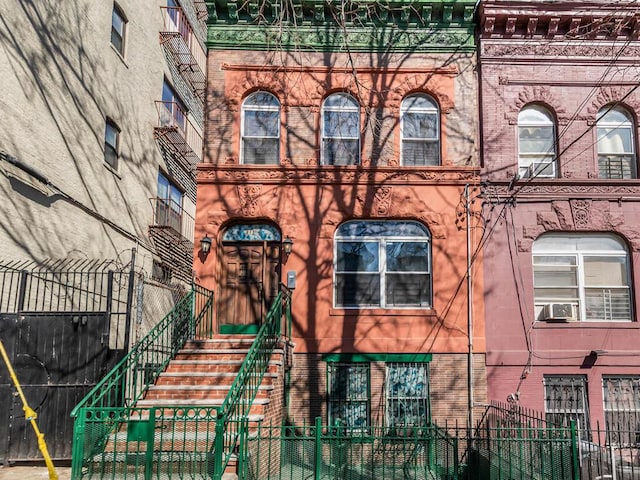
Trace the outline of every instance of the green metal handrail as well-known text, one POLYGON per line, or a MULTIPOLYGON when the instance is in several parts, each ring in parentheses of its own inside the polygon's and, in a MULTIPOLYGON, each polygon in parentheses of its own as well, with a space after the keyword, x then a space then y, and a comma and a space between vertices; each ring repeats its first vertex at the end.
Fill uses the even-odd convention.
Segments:
POLYGON ((214 480, 220 479, 238 443, 240 448, 238 454, 240 459, 244 458, 246 445, 239 440, 247 433, 247 419, 252 405, 269 364, 272 354, 280 339, 282 327, 283 309, 287 319, 286 328, 289 329, 291 314, 290 292, 284 288, 274 300, 238 373, 222 405, 218 411, 218 417, 216 421, 216 438, 213 446, 214 466, 214 480))
POLYGON ((111 430, 108 426, 110 417, 128 416, 124 412, 134 407, 176 354, 184 345, 189 338, 205 337, 212 329, 213 313, 213 292, 198 285, 194 285, 192 290, 175 305, 173 309, 138 342, 134 345, 128 353, 72 410, 71 415, 75 420, 72 453, 72 477, 77 478, 84 462, 102 443, 111 430), (105 429, 88 438, 84 430, 87 417, 105 415, 105 429))
POLYGON ((132 406, 141 398, 179 349, 183 347, 187 339, 195 335, 197 327, 204 319, 208 320, 212 316, 213 292, 195 284, 192 291, 180 300, 171 311, 138 342, 134 345, 127 355, 75 406, 71 413, 72 418, 77 417, 79 409, 86 407, 93 408, 97 407, 132 406))

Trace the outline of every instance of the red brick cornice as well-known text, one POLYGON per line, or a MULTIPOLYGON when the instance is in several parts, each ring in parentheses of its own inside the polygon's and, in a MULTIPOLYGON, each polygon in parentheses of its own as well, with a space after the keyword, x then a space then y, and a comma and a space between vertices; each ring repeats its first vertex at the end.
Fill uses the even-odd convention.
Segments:
POLYGON ((480 36, 484 39, 558 39, 583 41, 588 40, 637 40, 640 33, 640 5, 633 1, 613 2, 608 3, 578 0, 556 2, 524 1, 505 1, 495 0, 481 3, 479 10, 480 36))

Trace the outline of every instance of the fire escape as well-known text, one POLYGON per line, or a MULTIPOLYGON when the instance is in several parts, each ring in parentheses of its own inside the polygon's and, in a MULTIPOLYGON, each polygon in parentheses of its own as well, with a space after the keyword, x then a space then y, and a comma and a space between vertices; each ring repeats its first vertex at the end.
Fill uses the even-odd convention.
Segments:
MULTIPOLYGON (((191 283, 194 242, 194 198, 188 199, 186 192, 195 191, 195 164, 202 162, 203 142, 201 131, 193 121, 192 112, 199 112, 204 101, 206 80, 206 54, 185 12, 181 7, 161 7, 163 22, 159 35, 160 42, 168 60, 193 94, 192 98, 178 98, 177 92, 167 95, 163 92, 163 99, 155 102, 158 115, 158 122, 154 129, 154 135, 165 158, 168 174, 176 179, 180 179, 182 184, 174 186, 183 196, 172 196, 159 188, 159 197, 150 199, 153 212, 153 221, 149 228, 149 235, 156 248, 157 258, 154 262, 154 278, 169 282, 179 281, 191 283), (191 105, 183 100, 195 101, 201 105, 191 105), (164 199, 160 195, 168 195, 164 199)), ((196 15, 190 20, 205 24, 208 15, 204 0, 193 0, 196 15)))
POLYGON ((183 209, 182 205, 170 199, 162 198, 150 198, 153 211, 154 222, 149 228, 150 237, 154 244, 161 259, 162 271, 156 274, 168 280, 179 280, 187 283, 191 282, 194 241, 194 230, 195 222, 193 217, 183 209))
MULTIPOLYGON (((189 22, 181 7, 162 7, 164 22, 163 28, 160 32, 160 41, 179 72, 191 89, 198 100, 204 102, 205 82, 206 56, 205 52, 197 40, 189 22)), ((158 125, 154 130, 155 136, 163 147, 177 156, 187 171, 193 171, 195 164, 201 162, 203 145, 202 135, 195 127, 181 105, 175 101, 157 101, 156 106, 158 114, 158 125)))
MULTIPOLYGON (((204 50, 196 39, 192 28, 181 7, 161 7, 163 12, 164 27, 160 34, 160 42, 173 59, 178 69, 182 74, 194 93, 203 102, 204 97, 206 78, 206 55, 204 50)), ((197 8, 198 15, 202 8, 197 8)))

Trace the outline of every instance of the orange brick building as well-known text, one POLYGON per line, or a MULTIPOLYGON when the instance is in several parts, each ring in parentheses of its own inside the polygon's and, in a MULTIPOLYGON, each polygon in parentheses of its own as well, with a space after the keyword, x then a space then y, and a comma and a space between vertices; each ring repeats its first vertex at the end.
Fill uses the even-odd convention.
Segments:
POLYGON ((205 162, 198 166, 196 238, 212 238, 211 253, 196 252, 196 280, 216 292, 219 333, 254 333, 270 303, 283 284, 292 287, 293 324, 290 334, 293 345, 286 401, 288 419, 301 423, 321 414, 327 422, 341 421, 354 426, 467 418, 470 405, 485 398, 483 299, 481 256, 477 255, 480 240, 478 191, 477 100, 472 14, 473 2, 446 5, 431 0, 422 10, 382 9, 373 1, 365 11, 344 12, 329 4, 302 5, 295 25, 276 19, 274 11, 258 15, 249 7, 236 9, 223 2, 210 7, 207 100, 205 134, 205 162))

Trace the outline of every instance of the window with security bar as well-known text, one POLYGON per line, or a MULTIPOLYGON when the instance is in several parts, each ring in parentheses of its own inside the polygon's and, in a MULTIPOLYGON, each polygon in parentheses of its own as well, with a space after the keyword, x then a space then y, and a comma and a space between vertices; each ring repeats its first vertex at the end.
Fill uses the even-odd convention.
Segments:
POLYGON ((607 437, 611 443, 620 447, 635 447, 640 446, 640 376, 603 376, 603 396, 607 437))
POLYGON ((597 144, 599 177, 610 179, 627 179, 636 178, 636 160, 634 136, 634 123, 632 117, 624 108, 608 105, 601 109, 597 117, 597 144))
POLYGON ((566 376, 544 375, 545 407, 546 420, 551 423, 563 426, 569 426, 572 419, 576 422, 576 427, 581 431, 583 436, 590 430, 589 419, 589 406, 587 394, 587 384, 586 377, 581 375, 573 376, 566 376))
POLYGON ((386 370, 385 392, 386 396, 386 424, 388 428, 399 427, 417 427, 429 425, 430 419, 429 386, 428 363, 387 363, 386 370))
POLYGON ((548 233, 538 238, 533 246, 534 294, 536 319, 540 321, 632 321, 632 309, 631 286, 628 249, 622 239, 612 234, 600 234, 548 233))
POLYGON ((368 428, 370 424, 370 365, 366 363, 329 363, 327 367, 328 381, 328 421, 330 426, 345 426, 351 431, 362 431, 368 428))

